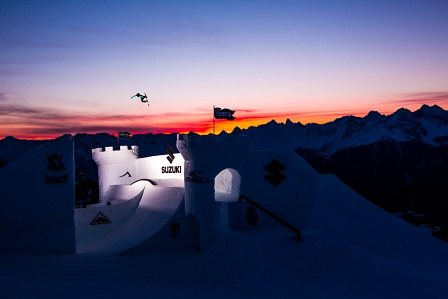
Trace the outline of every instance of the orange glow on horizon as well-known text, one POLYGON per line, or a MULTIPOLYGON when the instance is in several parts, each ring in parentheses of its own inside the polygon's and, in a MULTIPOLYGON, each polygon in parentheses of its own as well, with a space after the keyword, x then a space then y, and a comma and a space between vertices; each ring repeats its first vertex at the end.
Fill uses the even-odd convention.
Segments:
MULTIPOLYGON (((264 116, 246 117, 237 117, 234 121, 224 120, 215 120, 215 126, 214 131, 216 135, 223 131, 230 133, 237 127, 241 129, 247 129, 252 126, 257 126, 265 124, 273 120, 279 123, 285 123, 287 119, 295 123, 299 122, 304 125, 311 123, 325 124, 343 116, 352 115, 362 117, 368 114, 360 112, 355 114, 334 113, 330 113, 322 115, 306 114, 300 116, 290 117, 279 116, 275 117, 264 116)), ((133 130, 127 130, 125 126, 121 125, 121 130, 130 132, 132 135, 152 133, 153 134, 172 134, 170 133, 186 134, 193 132, 202 135, 213 134, 213 124, 211 120, 209 121, 199 121, 194 125, 190 125, 179 123, 179 127, 165 124, 159 125, 157 129, 146 128, 143 123, 139 129, 139 124, 133 124, 133 130)), ((0 140, 8 136, 13 136, 18 139, 35 140, 51 140, 66 134, 76 135, 77 134, 89 134, 106 133, 117 136, 118 130, 112 130, 108 129, 102 130, 92 130, 87 128, 83 129, 82 127, 75 131, 64 133, 32 134, 30 128, 23 127, 14 131, 14 133, 2 136, 0 134, 0 140)), ((120 127, 119 125, 115 126, 112 127, 120 127)))
MULTIPOLYGON (((213 133, 213 119, 212 115, 201 113, 195 115, 178 113, 172 113, 157 115, 141 116, 137 114, 129 115, 71 115, 69 112, 65 115, 61 113, 60 117, 52 122, 50 117, 41 116, 41 119, 34 117, 22 120, 12 117, 10 122, 1 126, 0 140, 9 135, 19 139, 36 140, 45 140, 57 138, 65 134, 73 135, 86 133, 87 134, 106 133, 116 136, 119 129, 134 134, 168 134, 173 133, 186 134, 193 132, 201 135, 213 133), (24 122, 29 120, 29 123, 24 122)), ((440 101, 440 97, 430 101, 427 96, 423 101, 410 97, 405 97, 400 100, 390 100, 375 104, 379 109, 370 107, 322 111, 306 111, 288 110, 272 111, 268 113, 264 111, 236 109, 235 119, 231 121, 223 119, 215 120, 214 134, 219 134, 223 131, 230 133, 237 127, 241 129, 247 129, 252 126, 259 126, 274 120, 278 123, 285 123, 287 119, 295 123, 299 122, 304 125, 311 123, 324 124, 344 116, 364 117, 371 111, 376 111, 384 115, 389 115, 404 106, 411 111, 417 111, 424 103, 430 106, 437 105, 444 109, 448 109, 448 105, 442 100, 446 97, 444 92, 444 98, 440 101)))

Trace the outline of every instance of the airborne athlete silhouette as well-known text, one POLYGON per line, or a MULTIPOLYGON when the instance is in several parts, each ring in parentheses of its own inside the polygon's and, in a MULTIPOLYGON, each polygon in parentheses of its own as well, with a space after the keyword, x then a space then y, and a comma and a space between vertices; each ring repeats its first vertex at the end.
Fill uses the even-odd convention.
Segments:
POLYGON ((135 95, 131 97, 131 99, 135 97, 136 97, 140 98, 141 102, 146 103, 147 103, 149 107, 149 104, 146 93, 143 94, 145 95, 143 95, 139 93, 138 93, 136 94, 135 95))

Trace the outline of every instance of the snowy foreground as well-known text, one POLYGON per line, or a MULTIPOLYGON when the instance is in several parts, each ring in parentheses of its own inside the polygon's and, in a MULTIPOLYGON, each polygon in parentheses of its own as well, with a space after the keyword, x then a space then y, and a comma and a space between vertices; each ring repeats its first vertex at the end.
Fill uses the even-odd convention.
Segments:
MULTIPOLYGON (((302 242, 297 242, 294 233, 275 225, 237 226, 231 224, 231 212, 219 214, 220 232, 215 234, 214 217, 206 218, 199 222, 205 234, 197 233, 203 240, 213 238, 212 242, 203 242, 202 251, 183 250, 158 252, 149 251, 162 226, 167 228, 177 211, 181 211, 181 218, 185 216, 182 198, 183 188, 151 184, 145 181, 111 187, 117 198, 129 191, 146 190, 133 214, 120 226, 97 238, 85 241, 80 228, 74 229, 74 224, 80 222, 76 216, 80 210, 73 212, 73 201, 67 196, 61 209, 60 190, 73 195, 73 185, 64 185, 60 188, 45 183, 43 170, 48 171, 49 153, 65 153, 55 158, 72 157, 61 147, 67 143, 61 140, 59 151, 49 151, 43 146, 36 155, 26 155, 14 165, 2 168, 2 203, 0 211, 0 247, 4 248, 0 255, 0 298, 258 298, 448 298, 448 243, 434 237, 377 207, 351 190, 335 176, 318 174, 295 155, 281 154, 288 168, 283 171, 287 178, 279 187, 269 189, 264 176, 248 175, 250 167, 246 167, 240 190, 244 195, 261 200, 272 209, 285 207, 282 217, 302 230, 302 242), (66 242, 55 242, 65 238, 75 241, 74 231, 78 233, 76 254, 36 254, 15 252, 73 252, 60 250, 66 242), (137 248, 144 248, 146 253, 123 255, 137 248), (75 217, 75 222, 62 214, 62 210, 75 217), (15 192, 10 192, 15 182, 20 182, 15 192), (22 180, 23 176, 43 180, 22 180), (33 200, 34 193, 45 200, 33 200), (67 222, 72 229, 61 230, 67 222), (49 226, 57 234, 48 234, 49 226), (16 198, 26 198, 25 202, 17 201, 16 198), (168 207, 180 207, 168 211, 168 207)), ((219 176, 213 188, 203 188, 214 195, 220 207, 231 206, 216 195, 228 178, 219 176)), ((264 162, 274 158, 263 152, 253 156, 267 159, 252 160, 252 169, 263 169, 264 162)), ((202 164, 201 171, 187 170, 192 177, 205 170, 206 163, 202 164)), ((126 194, 124 202, 133 204, 135 195, 126 194)), ((73 170, 64 160, 66 176, 73 170)), ((204 193, 196 192, 192 200, 201 199, 204 193)), ((188 191, 200 190, 189 185, 188 191)), ((211 200, 213 213, 217 205, 211 200)), ((120 207, 118 203, 104 207, 120 207)), ((245 203, 234 202, 242 208, 245 203)))
POLYGON ((214 245, 199 253, 188 251, 156 252, 129 256, 59 255, 40 255, 34 254, 0 253, 0 298, 448 298, 448 265, 446 257, 448 246, 434 238, 434 243, 439 245, 440 254, 423 256, 408 250, 398 257, 392 248, 390 256, 381 256, 322 232, 304 232, 303 242, 296 242, 292 233, 279 228, 255 234, 248 232, 250 237, 245 236, 244 232, 227 231, 214 245))

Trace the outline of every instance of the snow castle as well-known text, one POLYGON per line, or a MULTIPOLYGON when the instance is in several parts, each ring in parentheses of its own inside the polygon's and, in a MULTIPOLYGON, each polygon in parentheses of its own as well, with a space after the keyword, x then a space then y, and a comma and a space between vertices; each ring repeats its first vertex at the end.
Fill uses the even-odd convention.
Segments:
POLYGON ((0 236, 2 240, 0 250, 34 252, 79 253, 103 253, 112 254, 171 249, 204 249, 213 244, 221 232, 228 229, 249 228, 253 229, 270 227, 277 225, 276 216, 289 225, 298 228, 303 228, 312 205, 310 198, 316 190, 316 172, 295 153, 279 151, 252 151, 248 142, 235 140, 232 136, 214 136, 178 135, 176 146, 167 145, 167 154, 138 158, 138 146, 121 146, 117 151, 110 147, 92 149, 92 158, 98 166, 100 204, 74 209, 74 176, 73 139, 52 141, 40 148, 31 150, 13 163, 0 170, 1 186, 0 236), (21 187, 11 187, 21 182, 21 187), (25 173, 28 179, 22 179, 25 173))
POLYGON ((248 141, 235 140, 232 135, 204 136, 179 134, 175 145, 167 144, 166 154, 139 158, 138 146, 121 146, 117 151, 110 147, 92 149, 92 158, 98 165, 100 203, 81 208, 74 208, 74 154, 73 139, 55 140, 30 150, 12 163, 0 169, 0 251, 14 251, 48 253, 69 253, 114 255, 159 250, 203 250, 215 243, 219 236, 232 230, 248 237, 267 232, 300 240, 302 230, 329 232, 345 240, 355 240, 367 232, 377 231, 368 238, 370 247, 386 235, 395 240, 408 225, 371 204, 350 189, 332 175, 320 175, 295 152, 270 150, 262 151, 252 150, 248 141), (377 217, 382 217, 389 227, 398 228, 385 230, 376 228, 377 217))

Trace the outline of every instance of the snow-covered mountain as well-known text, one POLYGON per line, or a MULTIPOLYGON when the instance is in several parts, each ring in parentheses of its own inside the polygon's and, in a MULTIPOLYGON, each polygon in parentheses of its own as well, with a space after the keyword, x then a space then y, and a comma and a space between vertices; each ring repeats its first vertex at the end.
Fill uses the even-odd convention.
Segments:
POLYGON ((293 149, 300 148, 304 150, 311 150, 327 156, 347 148, 361 146, 385 140, 401 142, 410 141, 418 141, 433 146, 439 146, 448 144, 448 112, 436 105, 432 106, 424 105, 414 112, 401 108, 391 115, 383 115, 373 110, 366 117, 345 116, 328 123, 320 125, 315 123, 304 125, 287 120, 286 123, 278 123, 273 120, 267 124, 242 130, 237 128, 231 133, 237 136, 244 136, 251 139, 255 148, 270 148, 293 149))
MULTIPOLYGON (((322 125, 314 123, 304 125, 299 122, 295 123, 288 120, 284 123, 278 123, 273 120, 265 124, 245 129, 236 128, 230 133, 238 139, 250 139, 254 149, 272 149, 293 150, 297 148, 304 150, 311 150, 323 155, 329 156, 343 149, 361 146, 383 141, 394 141, 399 142, 416 141, 436 147, 448 145, 448 112, 437 105, 432 106, 424 105, 413 113, 407 109, 401 108, 391 115, 383 115, 373 110, 366 117, 345 116, 328 123, 322 125)), ((176 133, 168 134, 135 134, 129 139, 118 139, 114 136, 106 133, 98 133, 96 134, 78 134, 74 135, 75 147, 75 158, 79 163, 91 160, 91 149, 96 147, 128 145, 139 145, 141 157, 157 154, 164 154, 168 144, 176 145, 176 133)), ((8 136, 0 141, 0 157, 8 164, 28 148, 44 141, 21 140, 8 136)), ((220 134, 228 134, 224 132, 220 134)))

